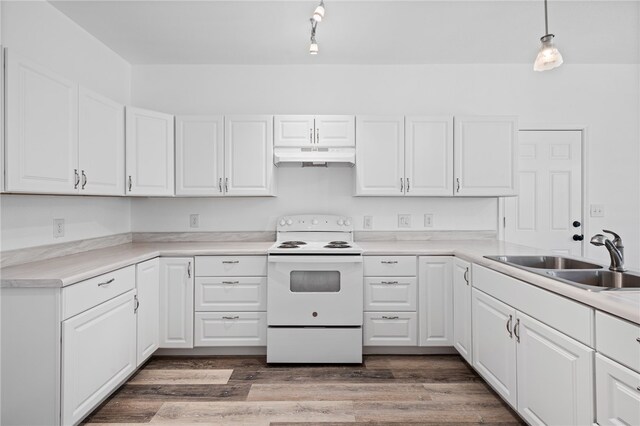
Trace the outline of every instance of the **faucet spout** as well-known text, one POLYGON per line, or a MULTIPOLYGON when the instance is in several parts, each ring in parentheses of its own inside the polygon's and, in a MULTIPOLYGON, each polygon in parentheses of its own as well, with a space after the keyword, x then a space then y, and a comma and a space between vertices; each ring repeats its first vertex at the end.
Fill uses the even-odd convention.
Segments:
MULTIPOLYGON (((616 234, 614 234, 615 238, 613 242, 601 234, 596 234, 591 238, 590 243, 596 246, 605 246, 605 247, 609 253, 611 261, 609 269, 616 272, 624 272, 627 270, 624 266, 624 255, 622 241, 620 237, 616 234)), ((605 232, 613 234, 610 230, 605 232)))

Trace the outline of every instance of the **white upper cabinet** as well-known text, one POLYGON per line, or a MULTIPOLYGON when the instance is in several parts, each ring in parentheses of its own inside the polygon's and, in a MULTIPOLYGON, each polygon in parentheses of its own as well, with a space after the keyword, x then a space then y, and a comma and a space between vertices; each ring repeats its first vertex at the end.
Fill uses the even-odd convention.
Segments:
POLYGON ((241 196, 265 196, 274 195, 273 170, 273 116, 267 115, 256 115, 252 116, 239 116, 225 117, 225 150, 224 158, 225 175, 223 186, 226 194, 241 196))
POLYGON ((224 118, 220 116, 184 116, 176 118, 176 195, 193 196, 221 196, 225 193, 223 187, 224 173, 224 118))
POLYGON ((414 117, 406 117, 405 128, 405 194, 411 196, 451 196, 453 192, 453 117, 449 116, 441 117, 414 117))
POLYGON ((171 196, 174 192, 174 119, 172 115, 131 107, 126 107, 126 157, 127 195, 150 196, 171 196))
POLYGON ((329 147, 346 147, 355 145, 355 120, 354 116, 342 115, 321 115, 317 116, 307 115, 283 115, 274 117, 274 145, 280 147, 308 147, 312 146, 329 147))
POLYGON ((79 147, 80 193, 84 195, 124 195, 124 151, 125 147, 124 132, 124 106, 80 86, 79 91, 79 147))
POLYGON ((12 51, 7 51, 6 74, 6 190, 10 192, 20 192, 66 194, 77 193, 79 181, 78 160, 78 85, 49 71, 12 51))
POLYGON ((375 196, 399 196, 404 195, 404 147, 404 116, 358 116, 356 122, 357 143, 356 148, 356 195, 375 196))
POLYGON ((517 195, 517 166, 516 141, 518 128, 517 117, 456 117, 455 122, 454 164, 455 182, 454 194, 458 196, 512 196, 517 195))

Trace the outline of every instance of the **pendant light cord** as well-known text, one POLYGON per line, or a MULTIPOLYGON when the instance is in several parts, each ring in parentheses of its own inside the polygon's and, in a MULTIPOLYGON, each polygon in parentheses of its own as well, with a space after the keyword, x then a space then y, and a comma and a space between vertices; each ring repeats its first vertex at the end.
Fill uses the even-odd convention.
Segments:
POLYGON ((547 35, 549 34, 548 25, 548 21, 547 4, 547 0, 544 0, 544 4, 545 22, 545 35, 547 35))

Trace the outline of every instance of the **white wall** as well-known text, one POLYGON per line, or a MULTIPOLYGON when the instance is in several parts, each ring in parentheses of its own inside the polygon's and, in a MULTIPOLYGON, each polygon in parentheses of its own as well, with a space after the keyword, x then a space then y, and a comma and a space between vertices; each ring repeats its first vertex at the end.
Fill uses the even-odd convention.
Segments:
MULTIPOLYGON (((91 89, 122 103, 128 102, 130 96, 131 68, 128 63, 56 9, 46 1, 4 1, 0 2, 1 12, 1 38, 4 46, 32 59, 54 71, 91 89)), ((130 231, 130 203, 129 199, 85 197, 53 197, 22 195, 1 195, 0 200, 1 230, 1 249, 6 250, 95 237, 130 231), (66 222, 65 237, 53 239, 53 218, 64 218, 66 222)))
MULTIPOLYGON (((640 266, 640 195, 637 188, 640 177, 638 162, 640 157, 638 120, 640 91, 637 65, 571 65, 568 59, 563 67, 547 73, 533 73, 531 64, 515 65, 426 65, 382 66, 353 65, 283 66, 215 66, 201 65, 133 66, 132 102, 136 105, 176 114, 240 114, 244 113, 301 114, 514 114, 520 116, 521 124, 588 125, 589 175, 588 202, 606 205, 606 218, 585 218, 587 236, 609 226, 624 235, 629 265, 640 266)), ((391 218, 397 213, 435 213, 436 229, 494 229, 496 220, 495 199, 466 200, 448 199, 351 198, 352 179, 350 173, 331 169, 322 171, 298 170, 278 171, 280 196, 274 200, 222 200, 212 199, 190 200, 135 200, 132 206, 133 230, 188 230, 187 213, 201 213, 201 230, 242 229, 252 230, 273 229, 275 217, 280 214, 318 210, 353 215, 373 214, 375 229, 392 228, 395 223, 391 218), (243 207, 252 208, 248 214, 243 207)), ((606 260, 604 250, 588 246, 588 255, 606 260)), ((422 222, 414 219, 414 229, 421 229, 422 222)))

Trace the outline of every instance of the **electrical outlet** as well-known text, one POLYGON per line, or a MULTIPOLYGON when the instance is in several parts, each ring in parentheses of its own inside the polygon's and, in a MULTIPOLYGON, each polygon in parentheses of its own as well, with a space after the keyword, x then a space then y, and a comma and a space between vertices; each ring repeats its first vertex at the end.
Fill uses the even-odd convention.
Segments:
POLYGON ((189 220, 190 228, 199 228, 199 214, 191 214, 189 220))
POLYGON ((61 218, 62 219, 53 219, 53 237, 56 238, 64 237, 65 231, 65 219, 61 218))
POLYGON ((363 229, 366 230, 371 230, 373 227, 373 217, 371 216, 364 216, 363 225, 363 229))
POLYGON ((401 228, 410 228, 411 226, 411 215, 407 214, 399 214, 398 217, 398 227, 401 228))
POLYGON ((603 217, 605 216, 605 212, 604 205, 598 204, 592 204, 590 207, 590 216, 593 217, 603 217))
POLYGON ((424 227, 432 227, 434 226, 433 219, 433 214, 431 213, 426 213, 428 214, 424 214, 424 227))

